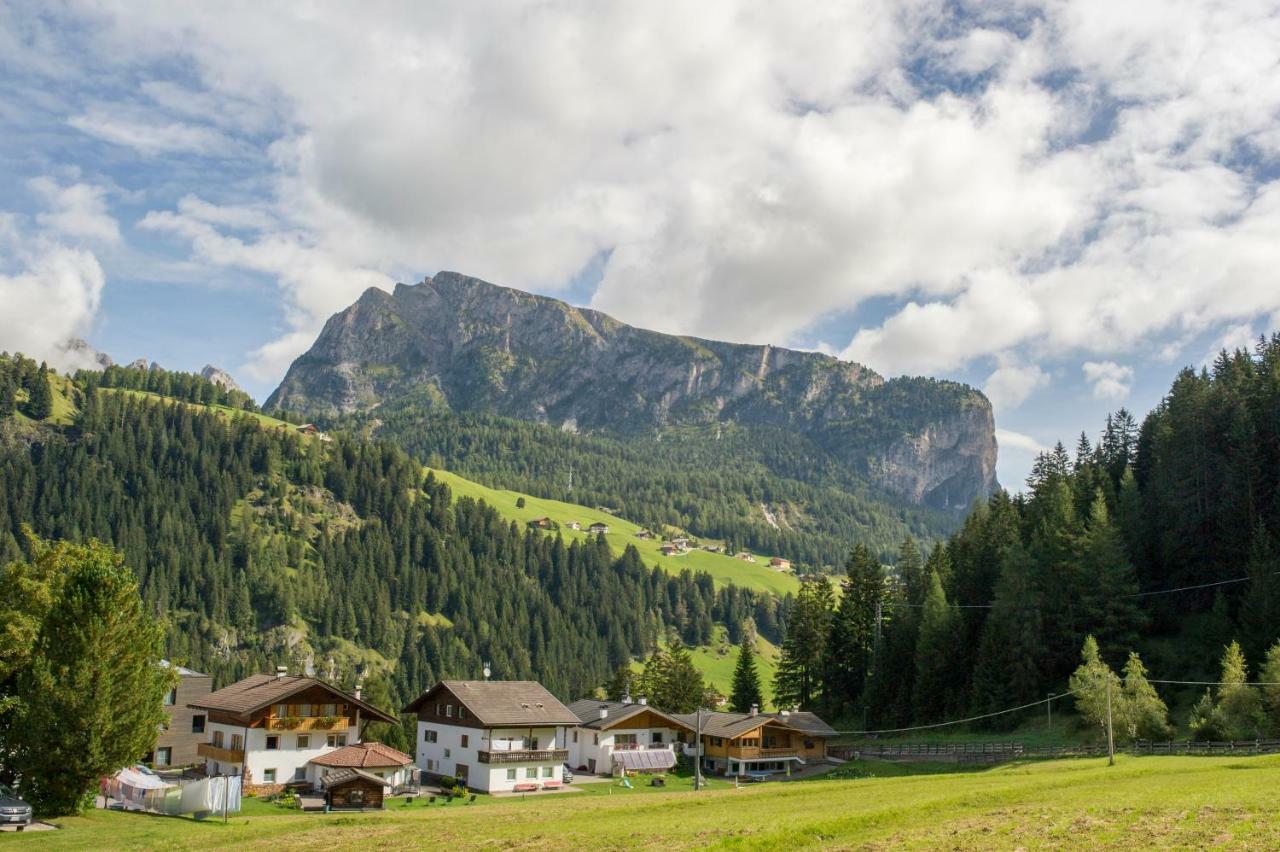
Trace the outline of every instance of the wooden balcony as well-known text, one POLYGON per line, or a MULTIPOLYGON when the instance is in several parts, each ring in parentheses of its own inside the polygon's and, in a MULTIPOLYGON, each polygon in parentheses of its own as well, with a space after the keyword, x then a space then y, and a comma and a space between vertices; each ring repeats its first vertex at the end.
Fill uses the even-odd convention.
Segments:
POLYGON ((351 727, 351 720, 344 716, 334 717, 335 721, 331 721, 329 717, 285 717, 281 718, 269 717, 266 721, 266 728, 273 731, 304 733, 314 731, 328 731, 335 730, 344 731, 351 727))
POLYGON ((210 743, 198 743, 197 748, 197 755, 201 757, 224 763, 244 763, 244 751, 214 746, 210 743))
POLYGON ((564 763, 568 758, 568 749, 551 749, 549 750, 516 750, 488 751, 482 750, 478 752, 478 759, 480 763, 493 764, 532 762, 546 763, 544 762, 564 763))
POLYGON ((802 756, 802 751, 799 747, 777 748, 745 747, 730 747, 727 751, 728 756, 737 759, 779 759, 802 756))

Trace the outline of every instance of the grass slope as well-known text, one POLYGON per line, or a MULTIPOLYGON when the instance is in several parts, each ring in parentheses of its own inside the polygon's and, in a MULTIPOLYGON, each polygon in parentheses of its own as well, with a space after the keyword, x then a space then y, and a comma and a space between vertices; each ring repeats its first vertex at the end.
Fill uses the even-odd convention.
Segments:
POLYGON ((574 504, 529 496, 517 492, 490 488, 447 471, 433 470, 436 476, 449 484, 455 496, 467 496, 486 502, 505 516, 522 523, 546 516, 560 525, 560 533, 568 540, 587 537, 586 527, 597 522, 607 524, 611 530, 605 537, 615 552, 621 553, 628 544, 634 545, 646 562, 670 573, 678 573, 686 568, 692 571, 705 571, 720 585, 732 584, 743 587, 767 591, 780 595, 798 591, 799 583, 793 575, 768 568, 764 557, 757 557, 762 561, 752 564, 721 554, 695 550, 680 556, 663 556, 660 551, 660 541, 635 538, 640 526, 608 513, 574 504), (567 521, 578 521, 584 528, 581 532, 564 527, 567 521), (522 497, 524 501, 523 508, 516 505, 522 497))
POLYGON ((229 823, 98 811, 60 821, 63 831, 0 837, 0 847, 42 849, 216 849, 446 848, 451 849, 669 849, 796 850, 825 848, 990 849, 1049 848, 1197 849, 1218 845, 1239 848, 1280 848, 1280 816, 1274 806, 1274 788, 1280 780, 1280 757, 1121 757, 1115 768, 1095 759, 1008 765, 987 770, 945 771, 940 767, 888 767, 877 777, 747 785, 738 790, 722 784, 705 791, 602 788, 591 793, 480 800, 473 806, 405 807, 396 801, 382 813, 307 815, 253 803, 229 823))

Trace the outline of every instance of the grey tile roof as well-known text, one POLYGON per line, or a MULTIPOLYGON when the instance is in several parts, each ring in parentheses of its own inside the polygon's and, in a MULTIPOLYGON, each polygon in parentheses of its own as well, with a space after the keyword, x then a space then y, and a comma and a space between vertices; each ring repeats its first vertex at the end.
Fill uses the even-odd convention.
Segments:
POLYGON ((676 717, 658 710, 651 705, 585 698, 571 703, 568 707, 581 721, 580 727, 592 729, 603 729, 616 726, 620 722, 649 711, 670 722, 673 727, 685 727, 685 723, 676 717), (602 719, 599 714, 602 707, 607 711, 607 716, 602 719))
MULTIPOLYGON (((832 736, 837 733, 815 714, 808 712, 793 712, 786 715, 779 713, 759 713, 753 716, 749 714, 712 711, 703 711, 701 721, 703 734, 731 739, 753 730, 768 722, 778 724, 798 732, 818 736, 832 736)), ((680 714, 676 717, 692 728, 697 725, 697 714, 680 714)))
POLYGON ((580 719, 540 684, 534 681, 470 681, 448 680, 437 684, 425 692, 407 706, 403 712, 415 712, 435 700, 442 690, 446 690, 465 706, 474 719, 484 726, 579 725, 580 719))
POLYGON ((357 778, 362 778, 373 783, 388 787, 393 786, 389 780, 357 768, 343 768, 332 771, 322 778, 322 787, 328 789, 340 784, 348 782, 357 778))
POLYGON ((388 723, 398 723, 398 719, 361 700, 317 679, 303 676, 275 676, 264 674, 257 674, 210 693, 187 706, 201 709, 222 711, 239 716, 247 716, 272 704, 281 702, 309 688, 318 687, 330 693, 339 701, 355 705, 361 709, 364 716, 388 723))

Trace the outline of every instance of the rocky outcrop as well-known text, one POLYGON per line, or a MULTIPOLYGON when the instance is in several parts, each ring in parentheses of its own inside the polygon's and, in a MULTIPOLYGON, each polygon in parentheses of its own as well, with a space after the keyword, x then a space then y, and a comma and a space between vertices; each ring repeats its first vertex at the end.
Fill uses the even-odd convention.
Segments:
POLYGON ((725 422, 802 431, 839 460, 889 490, 920 504, 961 507, 994 488, 995 441, 990 406, 980 393, 960 384, 916 379, 886 380, 866 367, 818 353, 668 335, 629 326, 602 313, 444 271, 415 285, 397 285, 393 293, 370 288, 355 304, 330 319, 311 349, 297 360, 265 405, 330 418, 408 399, 461 411, 480 411, 581 432, 646 433, 666 427, 725 422))
POLYGON ((226 390, 230 390, 243 392, 243 390, 236 382, 230 374, 223 370, 210 364, 206 364, 200 373, 201 376, 212 383, 221 387, 226 390))

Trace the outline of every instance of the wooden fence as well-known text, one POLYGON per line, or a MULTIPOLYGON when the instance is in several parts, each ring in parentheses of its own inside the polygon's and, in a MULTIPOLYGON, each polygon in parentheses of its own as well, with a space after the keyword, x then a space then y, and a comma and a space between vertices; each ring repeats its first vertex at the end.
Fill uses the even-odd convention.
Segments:
MULTIPOLYGON (((963 742, 959 743, 868 743, 831 746, 827 751, 831 756, 847 760, 868 760, 983 764, 1025 759, 1043 759, 1082 756, 1101 756, 1106 754, 1106 746, 1101 744, 1073 744, 1033 746, 1018 742, 963 742)), ((1202 742, 1188 741, 1155 742, 1139 741, 1116 751, 1139 755, 1250 755, 1280 753, 1280 740, 1251 740, 1247 741, 1202 742)))

